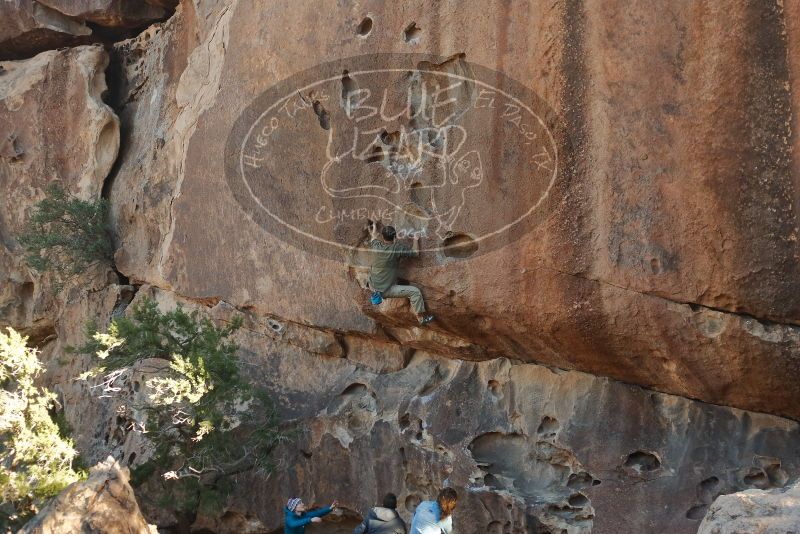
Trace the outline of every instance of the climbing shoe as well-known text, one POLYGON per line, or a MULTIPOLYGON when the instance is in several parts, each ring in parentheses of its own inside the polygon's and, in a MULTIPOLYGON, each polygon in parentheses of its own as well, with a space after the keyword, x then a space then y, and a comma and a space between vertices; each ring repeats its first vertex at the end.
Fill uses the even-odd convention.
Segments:
POLYGON ((382 292, 376 291, 374 291, 371 296, 370 299, 372 304, 377 306, 381 304, 383 300, 381 293, 382 292))
POLYGON ((434 318, 434 315, 430 314, 429 315, 425 315, 421 317, 419 321, 420 325, 424 326, 431 322, 434 318))

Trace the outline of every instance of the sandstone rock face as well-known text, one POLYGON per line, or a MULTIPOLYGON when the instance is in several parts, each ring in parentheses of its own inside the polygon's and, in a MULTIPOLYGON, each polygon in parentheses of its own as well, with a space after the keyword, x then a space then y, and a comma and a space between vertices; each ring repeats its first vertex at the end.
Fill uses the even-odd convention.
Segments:
POLYGON ((800 530, 800 487, 795 485, 788 488, 767 491, 754 489, 720 497, 711 506, 699 529, 697 534, 726 534, 747 533, 770 534, 788 534, 800 530))
MULTIPOLYGON (((322 526, 332 530, 364 512, 386 491, 398 494, 401 514, 409 520, 418 501, 434 497, 439 487, 448 484, 458 489, 461 501, 455 524, 459 532, 681 532, 693 533, 715 497, 747 488, 781 488, 800 473, 800 424, 782 418, 705 404, 573 371, 563 371, 501 359, 477 362, 450 359, 418 350, 396 369, 377 370, 360 356, 326 357, 299 346, 319 337, 315 329, 281 323, 296 330, 291 345, 272 325, 262 323, 258 315, 245 313, 245 324, 237 334, 244 362, 254 382, 267 388, 287 419, 296 423, 301 435, 278 455, 281 466, 270 476, 243 474, 236 477, 237 488, 221 519, 199 518, 195 526, 228 533, 226 525, 262 525, 267 532, 280 526, 285 498, 301 494, 308 502, 320 505, 339 498, 344 513, 322 526)), ((151 287, 142 287, 135 298, 152 297, 166 311, 179 303, 224 322, 239 312, 223 301, 209 308, 151 287)), ((146 518, 160 517, 159 526, 171 525, 156 502, 145 492, 139 495, 146 518)), ((129 455, 137 437, 123 421, 111 433, 126 441, 129 455)), ((133 405, 124 397, 113 402, 133 405)))
POLYGON ((83 46, 64 50, 45 52, 29 60, 3 62, 0 78, 0 136, 5 142, 0 164, 0 326, 10 325, 26 333, 41 350, 40 356, 46 365, 46 379, 57 393, 70 421, 83 431, 76 432, 75 439, 81 451, 95 451, 91 463, 102 461, 113 448, 106 445, 110 439, 97 426, 99 420, 107 423, 102 428, 110 428, 117 416, 108 405, 94 403, 90 385, 74 379, 93 364, 89 356, 68 354, 65 348, 83 344, 85 325, 89 320, 103 326, 114 313, 120 313, 133 296, 133 287, 118 283, 118 277, 107 264, 94 266, 67 283, 59 295, 52 293, 50 275, 41 275, 28 268, 16 237, 25 230, 25 222, 36 202, 44 198, 45 187, 56 179, 71 193, 81 198, 97 198, 117 157, 119 145, 119 120, 102 98, 107 89, 104 72, 108 64, 108 55, 100 46, 83 46))
POLYGON ((87 480, 75 483, 67 488, 19 531, 23 534, 60 534, 68 532, 100 532, 110 534, 157 534, 156 526, 148 525, 140 512, 132 489, 128 483, 128 472, 111 457, 93 467, 87 480))
POLYGON ((92 31, 80 21, 73 20, 58 11, 41 4, 34 0, 15 0, 11 2, 4 2, 0 7, 0 59, 13 59, 32 56, 39 52, 62 46, 86 43, 92 31))
POLYGON ((155 21, 165 19, 177 2, 173 0, 9 0, 0 5, 0 59, 17 59, 30 57, 40 52, 60 47, 88 43, 104 38, 104 33, 145 26, 155 21), (107 30, 98 35, 87 23, 107 30))
POLYGON ((128 1, 116 0, 38 0, 38 2, 58 11, 71 18, 91 22, 101 26, 114 27, 142 26, 164 18, 167 14, 167 10, 156 2, 145 0, 128 1))
POLYGON ((296 416, 306 431, 297 449, 287 452, 289 468, 267 482, 246 477, 242 485, 258 488, 235 500, 245 509, 258 511, 266 524, 276 524, 281 502, 272 489, 279 486, 285 494, 309 495, 320 505, 337 496, 351 510, 362 513, 386 491, 397 491, 407 519, 420 499, 433 498, 437 488, 446 483, 458 488, 462 502, 456 523, 460 532, 524 532, 537 527, 539 532, 693 532, 710 500, 717 494, 754 484, 779 485, 798 473, 798 454, 791 444, 800 431, 796 424, 778 419, 704 405, 627 386, 575 372, 560 373, 534 365, 514 365, 503 359, 478 363, 446 361, 419 352, 401 372, 380 375, 346 360, 328 360, 322 377, 296 390, 297 376, 311 376, 317 361, 301 357, 263 360, 264 383, 271 384, 286 413, 296 416), (720 442, 737 442, 736 452, 726 453, 717 448, 720 442))
MULTIPOLYGON (((3 70, 0 76, 0 138, 4 146, 0 154, 0 241, 0 325, 15 325, 37 341, 52 335, 62 303, 53 297, 47 276, 39 276, 25 265, 21 248, 14 239, 25 230, 25 219, 30 216, 34 203, 44 198, 44 190, 50 182, 59 181, 65 189, 81 198, 99 197, 105 179, 116 159, 119 145, 119 120, 101 98, 106 88, 104 71, 108 64, 108 55, 99 46, 83 46, 66 50, 45 52, 30 60, 2 63, 3 70)), ((99 279, 100 288, 106 283, 105 271, 101 269, 81 277, 76 286, 91 286, 93 278, 99 279)))
MULTIPOLYGON (((280 468, 270 476, 243 474, 222 515, 196 518, 195 530, 257 533, 279 528, 284 498, 296 494, 317 505, 338 497, 345 511, 323 524, 321 532, 344 531, 386 491, 398 493, 404 517, 445 483, 460 492, 456 531, 497 533, 694 532, 719 495, 757 488, 776 496, 800 473, 800 332, 797 133, 800 9, 795 3, 716 4, 691 2, 478 2, 332 3, 242 0, 198 0, 177 6, 174 16, 108 48, 81 46, 0 65, 0 321, 32 335, 48 364, 47 381, 59 395, 81 452, 90 463, 112 456, 132 467, 147 459, 146 441, 130 426, 125 409, 147 371, 133 369, 119 399, 97 399, 89 383, 73 380, 92 363, 90 357, 67 354, 66 347, 80 344, 87 319, 103 325, 135 299, 150 296, 166 309, 182 303, 223 322, 244 313, 246 326, 236 335, 252 381, 268 388, 284 416, 303 432, 277 456, 280 468), (426 230, 424 257, 406 265, 401 276, 421 286, 436 321, 426 329, 416 327, 404 302, 388 301, 376 308, 367 301, 360 212, 317 230, 349 248, 336 259, 243 203, 226 167, 237 153, 227 143, 271 87, 313 78, 322 62, 334 74, 322 91, 298 86, 286 103, 292 119, 269 155, 258 194, 289 212, 352 206, 330 193, 401 175, 413 214, 390 212, 397 225, 426 230), (109 198, 117 247, 114 265, 87 272, 60 296, 50 295, 47 278, 28 272, 15 239, 47 182, 57 177, 76 195, 109 198), (379 139, 363 161, 336 167, 357 124, 358 95, 373 79, 356 71, 356 56, 378 52, 408 68, 384 77, 394 105, 408 96, 417 109, 427 109, 419 88, 445 76, 462 76, 466 83, 447 88, 454 112, 442 131, 468 133, 469 154, 453 162, 444 157, 451 143, 431 128, 434 117, 366 123, 379 139), (426 144, 423 171, 467 190, 448 234, 424 215, 459 196, 423 198, 399 155, 397 135, 409 130, 426 144), (514 88, 546 118, 542 131, 513 131, 515 114, 471 115, 486 106, 487 71, 497 87, 514 88), (531 221, 484 242, 481 224, 506 218, 540 195, 531 221), (552 133, 544 154, 555 174, 546 187, 524 181, 526 168, 542 162, 525 141, 552 133)), ((0 8, 0 52, 18 58, 86 36, 79 21, 137 27, 172 2, 19 0, 0 8)), ((178 521, 144 487, 138 494, 145 517, 167 529, 178 521)))
MULTIPOLYGON (((199 299, 222 299, 234 305, 343 333, 401 339, 404 345, 467 359, 510 357, 584 371, 711 402, 798 418, 798 328, 799 316, 796 195, 791 132, 794 72, 796 29, 780 6, 701 7, 640 1, 625 8, 609 2, 580 8, 559 2, 551 9, 532 2, 431 8, 425 3, 409 4, 401 10, 381 2, 335 7, 285 2, 263 11, 256 2, 244 1, 185 5, 167 24, 119 47, 123 111, 129 142, 110 192, 119 240, 118 267, 128 277, 199 299), (234 197, 225 176, 226 137, 245 108, 273 84, 322 62, 379 52, 422 52, 497 69, 527 86, 553 109, 560 122, 559 170, 536 224, 506 246, 487 253, 462 246, 462 258, 431 252, 418 265, 410 263, 403 276, 420 285, 438 321, 428 330, 415 329, 406 307, 389 303, 377 309, 366 303, 361 264, 337 262, 286 244, 279 232, 266 232, 234 197), (708 40, 707 32, 734 36, 735 46, 708 40), (325 32, 316 29, 315 20, 325 20, 325 32)), ((295 131, 307 133, 277 159, 280 174, 291 178, 286 195, 324 205, 326 192, 306 184, 305 162, 325 155, 328 133, 338 128, 342 103, 332 99, 316 111, 298 96, 295 131)), ((347 230, 345 243, 355 247, 360 237, 347 230)), ((506 156, 520 146, 506 138, 506 156)))

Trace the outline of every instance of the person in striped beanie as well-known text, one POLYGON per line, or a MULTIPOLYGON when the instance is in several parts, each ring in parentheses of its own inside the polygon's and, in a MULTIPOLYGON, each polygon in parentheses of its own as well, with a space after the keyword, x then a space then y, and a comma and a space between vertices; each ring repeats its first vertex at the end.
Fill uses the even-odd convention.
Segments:
POLYGON ((284 512, 285 519, 284 524, 284 534, 305 534, 305 526, 311 523, 318 523, 322 521, 321 517, 330 513, 337 508, 338 502, 334 501, 330 506, 311 511, 307 511, 307 507, 301 498, 290 498, 287 502, 284 512))

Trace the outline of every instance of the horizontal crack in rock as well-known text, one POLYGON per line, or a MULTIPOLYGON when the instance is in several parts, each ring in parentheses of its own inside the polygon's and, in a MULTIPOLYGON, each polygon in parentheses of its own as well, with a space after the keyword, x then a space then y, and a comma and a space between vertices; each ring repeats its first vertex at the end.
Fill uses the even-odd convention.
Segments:
POLYGON ((560 274, 595 283, 610 286, 625 291, 640 295, 663 300, 667 302, 701 308, 717 312, 757 321, 765 325, 785 327, 800 332, 800 319, 797 323, 789 322, 783 322, 772 319, 759 317, 746 312, 738 312, 724 308, 711 306, 691 301, 675 299, 669 298, 654 292, 639 291, 634 289, 622 286, 603 280, 593 278, 574 273, 567 272, 550 266, 536 267, 532 269, 546 269, 560 274))

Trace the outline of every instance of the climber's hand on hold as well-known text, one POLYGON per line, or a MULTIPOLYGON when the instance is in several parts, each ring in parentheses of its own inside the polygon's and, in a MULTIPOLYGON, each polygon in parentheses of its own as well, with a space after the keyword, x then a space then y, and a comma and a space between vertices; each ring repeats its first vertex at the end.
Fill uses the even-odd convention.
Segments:
POLYGON ((322 519, 319 517, 313 517, 312 519, 311 517, 311 522, 314 523, 318 523, 322 522, 322 519))
POLYGON ((370 239, 373 240, 378 239, 379 233, 377 223, 376 221, 368 220, 368 227, 367 227, 370 235, 370 239))

